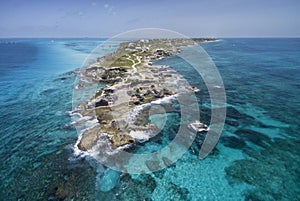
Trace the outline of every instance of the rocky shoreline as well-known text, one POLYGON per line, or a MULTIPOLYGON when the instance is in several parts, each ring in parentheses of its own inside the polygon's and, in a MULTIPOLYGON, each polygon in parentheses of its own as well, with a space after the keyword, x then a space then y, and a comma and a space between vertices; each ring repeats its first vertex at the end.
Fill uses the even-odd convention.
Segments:
MULTIPOLYGON (((84 121, 93 119, 96 123, 92 126, 81 131, 81 135, 76 145, 80 151, 89 152, 101 141, 106 143, 112 151, 116 149, 129 147, 133 145, 138 141, 147 141, 153 135, 159 131, 156 125, 148 120, 149 112, 149 108, 164 99, 172 99, 183 93, 190 93, 198 90, 194 87, 189 85, 178 73, 167 66, 158 66, 152 64, 152 60, 160 59, 180 53, 180 47, 187 46, 196 45, 195 40, 185 39, 155 39, 151 40, 143 40, 121 43, 118 49, 114 52, 98 59, 92 64, 82 71, 80 75, 82 79, 92 82, 105 84, 105 87, 97 91, 94 96, 78 106, 73 112, 79 114, 84 121)), ((197 42, 204 42, 216 40, 217 39, 198 39, 197 42)), ((80 82, 75 89, 79 89, 84 87, 84 83, 80 82)))

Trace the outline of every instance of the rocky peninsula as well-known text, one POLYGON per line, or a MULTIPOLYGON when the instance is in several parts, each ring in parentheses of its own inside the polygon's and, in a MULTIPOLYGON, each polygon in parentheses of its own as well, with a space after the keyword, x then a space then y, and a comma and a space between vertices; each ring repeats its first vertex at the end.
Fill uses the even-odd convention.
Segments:
MULTIPOLYGON (((76 145, 79 150, 88 152, 99 143, 104 143, 106 148, 112 151, 132 146, 137 142, 143 142, 148 140, 159 131, 158 126, 148 120, 149 110, 153 104, 160 104, 165 102, 167 110, 173 110, 167 104, 169 100, 174 98, 181 93, 192 93, 198 90, 194 87, 189 85, 177 72, 166 66, 153 65, 152 61, 160 59, 180 53, 180 47, 196 45, 197 42, 202 42, 213 41, 217 39, 153 39, 149 40, 140 40, 121 43, 116 51, 107 55, 97 59, 97 61, 81 71, 80 77, 91 82, 105 84, 105 87, 99 90, 85 102, 80 104, 72 113, 80 114, 81 118, 76 123, 88 120, 96 122, 92 126, 86 129, 82 130, 81 134, 76 145)), ((78 89, 83 88, 85 83, 81 82, 75 87, 78 89)))

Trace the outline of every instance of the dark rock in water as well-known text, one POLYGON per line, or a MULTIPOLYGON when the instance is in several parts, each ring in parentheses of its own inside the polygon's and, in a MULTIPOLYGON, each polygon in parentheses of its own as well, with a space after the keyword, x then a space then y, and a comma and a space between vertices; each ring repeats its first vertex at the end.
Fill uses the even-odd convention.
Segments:
MULTIPOLYGON (((200 151, 202 147, 204 140, 205 136, 201 136, 203 137, 203 140, 199 139, 199 137, 197 141, 197 136, 195 139, 192 144, 189 148, 190 152, 195 155, 198 156, 199 156, 200 151)), ((220 151, 215 147, 215 148, 210 151, 212 152, 209 152, 209 156, 212 157, 217 157, 219 155, 220 151)))
POLYGON ((159 161, 157 160, 147 160, 145 163, 149 170, 154 172, 155 171, 159 170, 161 168, 159 164, 159 161))
POLYGON ((162 159, 166 167, 167 166, 168 167, 172 165, 172 161, 166 157, 162 157, 162 159))
POLYGON ((106 106, 110 105, 107 103, 109 102, 103 99, 101 99, 101 100, 95 103, 95 107, 106 106))
MULTIPOLYGON (((95 169, 91 166, 89 162, 85 159, 76 161, 77 160, 72 161, 68 160, 70 156, 68 152, 68 154, 63 151, 62 154, 58 155, 55 152, 44 157, 45 163, 50 161, 55 164, 57 163, 57 167, 55 167, 57 175, 49 180, 49 175, 44 172, 40 175, 36 175, 39 181, 36 180, 32 181, 36 185, 41 181, 46 181, 43 192, 43 194, 38 193, 34 195, 27 193, 23 200, 75 200, 79 199, 94 200, 94 196, 95 192, 94 188, 95 184, 96 173, 95 169), (84 182, 77 182, 79 181, 86 181, 84 182), (35 199, 32 198, 35 197, 35 199)), ((41 170, 36 169, 34 175, 41 170)), ((26 182, 27 188, 30 182, 26 182)))
POLYGON ((234 121, 226 119, 225 122, 227 124, 231 126, 238 127, 236 126, 240 126, 239 125, 238 121, 234 121))
MULTIPOLYGON (((253 190, 251 190, 246 193, 246 200, 291 200, 289 199, 281 199, 283 198, 281 194, 286 190, 282 184, 282 181, 278 180, 272 176, 277 175, 279 171, 282 171, 277 167, 276 167, 271 164, 265 164, 257 161, 244 159, 244 160, 235 161, 232 166, 225 168, 226 174, 227 174, 227 178, 230 184, 240 183, 242 181, 248 184, 253 185, 260 188, 253 190)), ((283 177, 279 177, 284 179, 284 175, 282 174, 283 177)))
POLYGON ((193 142, 189 149, 189 151, 193 154, 198 156, 199 152, 200 152, 200 148, 196 145, 195 146, 195 142, 193 142))
POLYGON ((168 187, 167 194, 163 196, 167 199, 164 200, 170 200, 170 201, 176 200, 180 201, 178 200, 185 200, 185 201, 189 200, 188 196, 189 192, 188 189, 184 188, 181 187, 171 182, 168 185, 167 183, 168 187))
POLYGON ((236 149, 241 149, 245 147, 246 145, 246 144, 243 140, 233 136, 223 136, 225 137, 221 137, 220 142, 225 145, 224 146, 236 149))
POLYGON ((259 180, 263 173, 261 172, 255 171, 251 171, 260 168, 260 164, 257 164, 257 162, 253 160, 248 160, 244 159, 246 160, 239 160, 234 162, 232 166, 225 168, 226 173, 229 178, 230 176, 229 181, 231 183, 235 183, 239 181, 237 180, 241 180, 244 181, 249 184, 254 184, 252 183, 256 180, 259 180), (236 174, 238 172, 241 174, 236 174), (251 174, 248 173, 252 172, 251 173, 251 174))
POLYGON ((149 175, 145 174, 147 175, 143 174, 141 177, 141 179, 143 179, 145 187, 146 187, 146 190, 147 188, 149 192, 153 192, 155 190, 156 186, 157 186, 154 178, 149 175))
POLYGON ((154 174, 156 178, 162 179, 166 170, 167 169, 164 169, 157 171, 152 174, 154 174))
POLYGON ((192 154, 197 155, 199 154, 203 141, 201 144, 199 144, 194 141, 190 147, 189 150, 190 150, 192 154))
POLYGON ((143 174, 139 175, 137 179, 132 178, 129 174, 124 174, 120 179, 118 186, 120 187, 116 188, 115 188, 108 192, 98 192, 96 196, 97 197, 102 199, 100 200, 113 200, 111 201, 120 200, 120 201, 127 200, 135 201, 146 200, 152 200, 151 197, 153 192, 157 186, 155 180, 151 175, 147 174, 143 174))
POLYGON ((214 148, 209 154, 209 156, 211 156, 215 157, 219 155, 220 153, 220 152, 215 146, 214 148))
POLYGON ((227 107, 226 112, 228 117, 235 119, 246 119, 246 118, 250 119, 254 119, 253 117, 246 114, 243 114, 238 111, 238 110, 233 107, 229 106, 231 107, 227 107))
POLYGON ((281 200, 277 198, 277 199, 271 195, 263 193, 264 192, 260 192, 255 190, 250 190, 249 192, 245 193, 245 201, 255 201, 270 200, 281 200))
POLYGON ((199 148, 200 149, 205 139, 206 134, 197 134, 194 140, 197 145, 199 148))
POLYGON ((163 143, 162 137, 161 133, 163 132, 161 132, 155 135, 155 136, 151 138, 151 142, 156 143, 162 145, 163 143))
POLYGON ((299 167, 300 161, 299 155, 300 151, 300 140, 280 139, 276 138, 270 142, 270 146, 260 150, 253 150, 247 149, 247 154, 253 159, 246 159, 234 161, 231 166, 225 168, 226 173, 229 184, 239 184, 243 182, 252 185, 254 188, 245 192, 245 200, 293 200, 297 201, 300 200, 300 195, 299 193, 300 185, 299 181, 300 175, 299 167))
POLYGON ((255 144, 264 147, 268 145, 266 143, 270 142, 270 138, 267 136, 258 132, 252 130, 244 129, 240 129, 235 132, 236 136, 237 135, 241 138, 245 140, 247 140, 255 144))

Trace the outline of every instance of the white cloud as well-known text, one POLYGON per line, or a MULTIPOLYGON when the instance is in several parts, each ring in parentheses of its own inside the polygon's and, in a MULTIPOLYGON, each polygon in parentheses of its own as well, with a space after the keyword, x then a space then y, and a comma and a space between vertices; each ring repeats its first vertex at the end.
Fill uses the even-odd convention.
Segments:
POLYGON ((104 4, 105 11, 106 9, 108 14, 116 15, 117 13, 115 8, 114 7, 114 6, 108 4, 104 4))

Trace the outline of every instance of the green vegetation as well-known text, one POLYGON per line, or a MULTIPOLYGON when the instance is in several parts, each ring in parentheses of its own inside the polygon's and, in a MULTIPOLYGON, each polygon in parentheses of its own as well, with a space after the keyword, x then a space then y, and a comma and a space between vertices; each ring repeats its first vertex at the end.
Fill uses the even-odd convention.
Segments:
POLYGON ((216 40, 214 39, 193 39, 178 38, 176 39, 159 39, 141 40, 121 43, 118 49, 114 52, 103 57, 99 59, 99 65, 106 67, 118 67, 127 69, 127 70, 132 68, 132 65, 136 64, 136 67, 141 67, 145 64, 145 60, 149 60, 156 59, 157 55, 159 57, 166 56, 166 54, 171 54, 175 53, 178 49, 178 47, 191 45, 195 45, 195 42, 203 41, 216 40), (157 50, 161 50, 161 54, 157 54, 157 50), (139 62, 141 59, 141 63, 139 62))
POLYGON ((110 66, 111 67, 118 67, 127 69, 131 69, 133 64, 135 64, 130 60, 129 60, 127 55, 122 55, 122 56, 116 59, 110 66))
POLYGON ((95 98, 96 98, 102 95, 102 90, 100 90, 95 93, 95 98))

